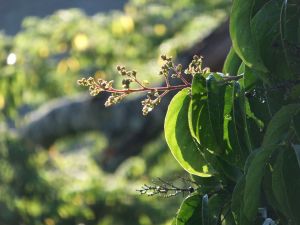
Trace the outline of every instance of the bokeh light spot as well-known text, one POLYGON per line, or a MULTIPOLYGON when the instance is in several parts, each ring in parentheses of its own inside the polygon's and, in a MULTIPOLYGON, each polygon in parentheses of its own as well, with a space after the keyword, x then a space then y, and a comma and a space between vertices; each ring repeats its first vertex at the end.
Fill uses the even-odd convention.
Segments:
POLYGON ((11 53, 7 56, 7 60, 6 61, 8 65, 14 65, 16 63, 17 59, 17 57, 15 53, 11 53))

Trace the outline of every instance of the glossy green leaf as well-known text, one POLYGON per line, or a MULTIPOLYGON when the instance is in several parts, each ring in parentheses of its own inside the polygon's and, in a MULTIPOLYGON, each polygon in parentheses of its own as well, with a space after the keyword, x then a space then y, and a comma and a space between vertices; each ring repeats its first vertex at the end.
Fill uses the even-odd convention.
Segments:
POLYGON ((187 89, 183 89, 173 97, 172 101, 170 102, 165 120, 164 128, 166 141, 172 153, 175 158, 184 169, 190 173, 200 176, 210 176, 208 165, 206 161, 197 147, 190 133, 188 122, 188 110, 190 101, 189 90, 187 89))
POLYGON ((243 61, 238 69, 238 72, 237 72, 239 75, 244 74, 245 70, 245 64, 243 61))
POLYGON ((202 76, 198 76, 196 75, 193 80, 192 87, 192 99, 191 104, 189 107, 189 127, 192 135, 197 141, 200 145, 200 149, 206 152, 206 149, 210 149, 211 151, 215 149, 219 149, 218 143, 216 141, 215 136, 213 132, 212 126, 210 122, 209 117, 207 98, 206 82, 202 76))
POLYGON ((242 61, 236 53, 232 47, 229 52, 224 63, 223 69, 223 73, 226 74, 228 74, 232 76, 239 75, 238 72, 238 70, 242 62, 242 61))
POLYGON ((189 126, 191 131, 194 135, 199 144, 199 149, 201 150, 212 167, 219 171, 219 173, 224 174, 228 178, 234 181, 236 181, 240 175, 240 170, 234 166, 229 164, 227 161, 231 161, 234 156, 235 152, 231 151, 229 147, 229 143, 225 143, 229 141, 228 124, 231 120, 232 98, 232 85, 221 86, 226 89, 224 96, 220 97, 217 96, 216 98, 221 99, 223 107, 220 111, 220 113, 223 113, 220 122, 223 127, 219 127, 219 129, 223 129, 223 135, 221 131, 219 140, 222 140, 223 149, 227 148, 226 155, 217 156, 210 153, 216 153, 211 150, 215 149, 220 148, 216 140, 210 121, 207 99, 207 91, 205 87, 205 80, 203 80, 203 77, 195 76, 193 81, 192 88, 192 99, 191 103, 189 107, 189 126), (210 151, 206 150, 209 149, 210 151))
POLYGON ((202 196, 198 194, 194 194, 189 196, 183 201, 177 214, 176 221, 176 225, 202 225, 201 210, 202 212, 202 196))
POLYGON ((231 145, 234 151, 237 158, 238 163, 239 161, 241 166, 243 166, 246 159, 251 150, 251 145, 248 132, 247 130, 245 109, 245 105, 244 94, 242 89, 238 82, 234 82, 233 85, 232 94, 233 104, 231 118, 232 116, 232 120, 229 125, 229 137, 231 145))
POLYGON ((251 30, 251 25, 250 27, 253 5, 254 7, 255 0, 234 0, 233 3, 231 12, 230 17, 230 33, 234 50, 243 61, 248 67, 256 69, 263 72, 267 72, 268 71, 263 62, 261 58, 259 49, 254 37, 253 36, 251 30))
POLYGON ((226 149, 226 154, 228 157, 229 158, 234 158, 232 155, 234 151, 233 151, 234 146, 231 146, 230 135, 230 129, 232 122, 232 111, 234 99, 232 95, 233 91, 233 85, 229 84, 230 85, 226 85, 226 88, 224 96, 224 106, 223 115, 224 119, 223 126, 223 136, 225 143, 224 142, 226 149))
POLYGON ((214 137, 216 146, 212 149, 211 149, 214 153, 219 155, 223 153, 225 149, 225 144, 223 138, 224 129, 223 131, 224 115, 224 110, 225 92, 226 88, 224 84, 219 81, 223 80, 219 74, 211 74, 207 77, 206 81, 206 85, 208 98, 207 99, 208 111, 208 115, 209 121, 207 121, 210 125, 212 129, 212 133, 210 135, 214 137))
POLYGON ((242 83, 245 90, 245 91, 249 91, 249 90, 253 89, 254 85, 255 86, 259 79, 257 77, 253 72, 255 70, 248 68, 250 67, 245 66, 244 69, 244 74, 243 81, 242 83))
POLYGON ((202 147, 203 149, 210 150, 212 153, 214 149, 219 149, 218 143, 216 141, 209 118, 208 106, 207 101, 205 101, 200 112, 198 116, 197 133, 197 139, 202 147))
POLYGON ((191 100, 188 112, 188 119, 189 127, 192 137, 194 138, 200 143, 198 131, 199 122, 200 118, 200 114, 203 106, 205 103, 207 98, 206 95, 205 78, 200 74, 196 74, 193 79, 191 89, 192 100, 191 100))

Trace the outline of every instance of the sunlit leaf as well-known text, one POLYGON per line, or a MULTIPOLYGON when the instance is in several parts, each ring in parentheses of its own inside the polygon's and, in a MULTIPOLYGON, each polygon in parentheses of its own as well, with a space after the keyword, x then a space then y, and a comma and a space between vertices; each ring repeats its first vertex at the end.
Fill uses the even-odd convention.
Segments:
POLYGON ((190 100, 190 96, 188 95, 189 89, 184 89, 175 95, 171 102, 170 102, 165 120, 164 131, 165 129, 165 137, 168 145, 172 153, 175 158, 184 169, 190 173, 201 176, 210 176, 208 165, 206 161, 197 147, 190 133, 188 122, 188 111, 190 100))
POLYGON ((223 137, 224 130, 223 129, 224 117, 223 112, 224 114, 224 104, 225 92, 226 88, 225 85, 220 82, 222 79, 220 75, 218 74, 211 74, 207 77, 206 81, 206 85, 208 98, 207 97, 208 113, 208 119, 207 123, 209 123, 212 129, 212 133, 210 135, 214 137, 215 144, 214 148, 210 149, 211 150, 216 154, 220 154, 224 152, 225 148, 223 137))
POLYGON ((228 74, 232 76, 239 75, 238 72, 238 70, 242 62, 242 61, 236 53, 232 47, 229 52, 224 63, 223 69, 223 73, 226 74, 228 74))

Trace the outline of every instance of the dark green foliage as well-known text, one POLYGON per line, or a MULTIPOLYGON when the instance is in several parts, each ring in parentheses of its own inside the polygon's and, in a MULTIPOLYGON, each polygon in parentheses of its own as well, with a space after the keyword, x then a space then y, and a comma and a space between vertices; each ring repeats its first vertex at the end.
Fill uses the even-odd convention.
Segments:
MULTIPOLYGON (((233 46, 227 57, 223 70, 224 74, 216 73, 202 73, 194 75, 191 90, 191 97, 189 112, 185 114, 189 122, 190 134, 198 144, 199 150, 214 173, 209 179, 220 180, 213 185, 200 181, 205 178, 197 179, 200 186, 198 191, 203 197, 193 203, 199 211, 197 216, 193 212, 194 223, 187 222, 182 224, 219 224, 256 225, 265 224, 296 225, 300 224, 299 217, 300 201, 299 197, 300 181, 299 133, 300 127, 299 73, 300 63, 299 58, 300 36, 300 5, 298 1, 270 0, 272 1, 234 0, 231 14, 230 30, 233 46)), ((165 127, 169 127, 169 121, 165 120, 165 127)), ((172 148, 172 142, 168 141, 169 147, 172 148)), ((184 218, 182 210, 179 218, 184 218)), ((185 154, 191 154, 185 149, 185 154)), ((171 104, 169 110, 173 110, 171 104)))
MULTIPOLYGON (((138 70, 144 81, 159 72, 152 67, 157 61, 162 45, 164 54, 174 54, 197 40, 199 36, 215 28, 225 15, 223 6, 218 7, 218 1, 199 1, 191 0, 185 1, 179 0, 173 1, 147 0, 145 1, 129 1, 124 11, 115 11, 90 17, 77 9, 59 11, 45 18, 26 18, 23 23, 23 29, 12 38, 0 32, 0 225, 28 224, 33 225, 76 224, 121 225, 125 224, 136 225, 164 224, 172 217, 180 203, 180 197, 163 201, 141 197, 134 191, 145 182, 149 182, 148 177, 171 176, 176 172, 181 173, 175 160, 165 150, 167 145, 160 139, 152 142, 140 156, 128 159, 114 175, 106 174, 95 162, 105 145, 106 140, 101 134, 91 133, 60 141, 47 150, 26 143, 8 134, 11 130, 19 129, 26 113, 53 99, 79 93, 82 89, 78 88, 76 81, 79 77, 93 75, 97 78, 118 79, 115 68, 117 64, 125 64, 138 70), (16 55, 16 62, 9 65, 7 59, 11 52, 16 55)), ((162 82, 158 76, 156 82, 162 82)))

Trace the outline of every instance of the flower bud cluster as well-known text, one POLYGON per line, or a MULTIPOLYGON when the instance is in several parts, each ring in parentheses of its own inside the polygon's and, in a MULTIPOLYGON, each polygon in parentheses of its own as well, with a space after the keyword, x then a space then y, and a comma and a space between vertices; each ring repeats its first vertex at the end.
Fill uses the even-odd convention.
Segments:
POLYGON ((101 79, 94 80, 96 79, 92 77, 87 78, 83 78, 77 81, 78 84, 82 86, 86 86, 89 87, 89 91, 92 96, 95 96, 101 92, 104 91, 108 90, 112 88, 113 81, 108 81, 101 79))
POLYGON ((96 79, 92 77, 87 78, 83 78, 77 81, 79 85, 90 87, 89 88, 90 93, 93 97, 103 91, 111 93, 111 94, 105 103, 106 107, 116 104, 122 101, 125 97, 131 93, 142 92, 149 92, 146 98, 141 102, 143 107, 142 111, 144 116, 150 112, 160 103, 162 98, 171 91, 178 90, 191 87, 191 83, 183 77, 187 74, 194 76, 196 73, 200 73, 204 76, 209 70, 208 68, 202 69, 202 57, 194 56, 192 61, 189 66, 184 72, 181 64, 175 65, 171 57, 167 57, 166 55, 162 55, 161 58, 164 62, 159 73, 159 74, 164 76, 166 86, 154 88, 146 86, 146 82, 142 82, 137 79, 137 72, 134 70, 127 70, 125 66, 117 66, 117 70, 119 74, 123 77, 122 81, 122 85, 123 89, 116 89, 112 86, 114 81, 108 81, 101 79, 96 79), (170 82, 169 74, 171 74, 171 78, 176 78, 181 80, 183 84, 171 85, 170 82), (129 86, 134 82, 138 87, 132 88, 129 86))
POLYGON ((142 110, 142 112, 144 116, 146 115, 153 110, 155 106, 156 106, 161 102, 161 98, 159 94, 156 91, 155 96, 157 98, 151 99, 153 98, 149 95, 147 95, 147 98, 141 102, 143 107, 142 110))
POLYGON ((117 68, 118 73, 122 76, 127 77, 122 80, 122 87, 126 89, 129 89, 130 88, 130 84, 134 82, 138 82, 137 81, 136 77, 137 73, 135 70, 127 70, 125 66, 122 66, 118 65, 117 68))
POLYGON ((161 71, 160 69, 159 75, 165 75, 163 76, 167 77, 169 72, 174 66, 174 64, 172 60, 172 57, 167 57, 166 55, 162 55, 161 58, 164 62, 162 66, 161 67, 161 71))
POLYGON ((194 54, 193 59, 186 70, 185 71, 186 74, 189 74, 193 76, 198 73, 200 73, 204 75, 209 72, 210 72, 209 69, 210 68, 206 68, 202 69, 203 60, 202 62, 203 57, 201 56, 195 55, 194 54))
POLYGON ((122 93, 112 93, 111 96, 109 96, 104 105, 106 106, 104 107, 108 107, 121 102, 128 94, 122 93))
POLYGON ((181 78, 182 76, 182 66, 183 65, 179 64, 177 66, 173 68, 173 71, 176 72, 172 74, 171 77, 172 78, 181 78))

